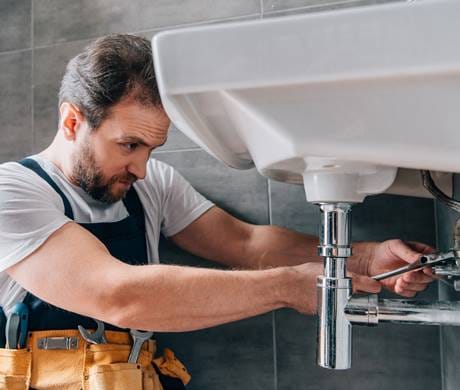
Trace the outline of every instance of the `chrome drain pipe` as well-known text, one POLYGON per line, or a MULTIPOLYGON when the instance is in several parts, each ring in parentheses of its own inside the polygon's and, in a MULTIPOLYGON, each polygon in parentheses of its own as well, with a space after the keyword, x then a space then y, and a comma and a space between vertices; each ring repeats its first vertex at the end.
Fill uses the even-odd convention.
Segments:
POLYGON ((317 281, 318 299, 317 306, 318 318, 317 341, 317 364, 325 368, 336 369, 347 369, 351 367, 351 348, 352 340, 351 325, 345 314, 345 308, 352 293, 351 279, 346 277, 346 266, 347 258, 352 255, 351 248, 351 203, 321 203, 320 207, 321 211, 321 222, 320 242, 318 248, 318 254, 324 258, 324 275, 318 277, 317 281))
POLYGON ((381 323, 396 323, 407 324, 430 325, 439 325, 460 326, 460 301, 446 301, 430 302, 389 299, 378 299, 378 295, 372 294, 364 296, 355 296, 351 298, 345 309, 345 314, 350 323, 358 325, 375 326, 381 323))

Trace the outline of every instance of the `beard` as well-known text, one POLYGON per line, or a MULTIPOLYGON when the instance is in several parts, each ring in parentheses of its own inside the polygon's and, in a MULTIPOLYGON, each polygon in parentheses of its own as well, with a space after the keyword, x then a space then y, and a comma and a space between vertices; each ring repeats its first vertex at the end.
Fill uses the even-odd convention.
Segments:
POLYGON ((123 189, 116 189, 115 185, 120 182, 134 183, 137 179, 135 175, 128 173, 120 175, 116 175, 107 180, 105 179, 101 168, 97 165, 94 151, 88 139, 86 139, 80 150, 75 153, 73 160, 73 168, 70 180, 73 184, 80 187, 95 200, 109 204, 115 203, 125 197, 131 186, 128 186, 123 189))

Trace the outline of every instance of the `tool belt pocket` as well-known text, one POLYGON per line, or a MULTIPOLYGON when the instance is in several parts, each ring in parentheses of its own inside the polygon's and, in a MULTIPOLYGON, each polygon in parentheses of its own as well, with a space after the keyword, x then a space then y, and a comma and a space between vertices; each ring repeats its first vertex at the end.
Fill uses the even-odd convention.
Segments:
POLYGON ((153 352, 152 350, 143 349, 140 353, 137 363, 127 363, 128 357, 131 350, 131 345, 111 344, 95 344, 89 346, 86 352, 84 376, 84 390, 162 390, 162 387, 158 387, 159 381, 155 373, 151 367, 151 363, 153 352))
POLYGON ((140 365, 129 363, 114 363, 110 364, 96 365, 89 368, 88 375, 88 390, 129 390, 127 389, 139 390, 143 390, 143 380, 142 369, 140 365))
POLYGON ((28 389, 30 385, 31 371, 31 352, 27 349, 6 349, 0 348, 0 389, 18 390, 28 389))

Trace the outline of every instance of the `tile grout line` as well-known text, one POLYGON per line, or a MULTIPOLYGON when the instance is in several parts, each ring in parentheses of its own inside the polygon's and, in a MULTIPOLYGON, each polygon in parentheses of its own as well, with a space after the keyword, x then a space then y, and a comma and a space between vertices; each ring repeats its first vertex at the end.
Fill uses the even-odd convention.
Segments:
MULTIPOLYGON (((273 356, 273 380, 274 390, 278 390, 278 382, 277 361, 277 349, 276 326, 276 315, 275 311, 272 311, 272 334, 273 356)), ((268 213, 269 219, 269 224, 272 225, 273 221, 272 207, 271 190, 271 183, 270 179, 266 179, 267 181, 268 208, 269 214, 268 213)))
POLYGON ((245 15, 235 16, 224 18, 218 18, 188 23, 180 24, 175 24, 162 26, 155 28, 146 29, 133 31, 131 32, 126 32, 129 34, 138 34, 151 32, 160 31, 168 29, 176 29, 184 27, 191 27, 205 25, 212 25, 219 22, 236 21, 243 20, 247 18, 259 17, 261 15, 258 13, 253 13, 245 15))
MULTIPOLYGON (((281 9, 274 11, 266 13, 272 16, 279 14, 283 14, 287 12, 294 12, 306 10, 316 10, 314 9, 323 10, 328 10, 328 7, 335 6, 355 4, 358 5, 368 5, 373 6, 381 4, 379 3, 375 4, 371 4, 367 3, 367 0, 335 0, 322 4, 314 4, 310 5, 291 8, 281 9)), ((390 0, 389 3, 399 1, 397 0, 390 0)))
POLYGON ((34 94, 35 76, 34 74, 35 66, 34 33, 34 0, 30 0, 31 2, 31 134, 32 132, 30 153, 34 154, 35 150, 36 138, 35 130, 34 107, 34 101, 35 103, 34 94))
MULTIPOLYGON (((443 374, 444 370, 443 337, 443 327, 439 325, 438 329, 439 345, 440 371, 441 383, 441 387, 443 390, 446 388, 445 379, 443 374)), ((438 204, 435 198, 434 201, 434 214, 435 236, 435 240, 436 248, 439 248, 439 234, 438 227, 439 229, 438 218, 438 204)), ((439 299, 439 295, 441 286, 438 281, 438 301, 439 299)))
MULTIPOLYGON (((0 52, 0 56, 6 55, 15 54, 26 52, 32 50, 32 49, 30 46, 29 48, 19 49, 11 50, 0 52)), ((30 0, 32 1, 34 0, 30 0)))
POLYGON ((190 148, 184 148, 167 150, 159 151, 154 151, 156 152, 152 153, 152 157, 153 157, 157 154, 162 154, 174 152, 193 152, 200 151, 204 150, 199 147, 192 147, 190 148))

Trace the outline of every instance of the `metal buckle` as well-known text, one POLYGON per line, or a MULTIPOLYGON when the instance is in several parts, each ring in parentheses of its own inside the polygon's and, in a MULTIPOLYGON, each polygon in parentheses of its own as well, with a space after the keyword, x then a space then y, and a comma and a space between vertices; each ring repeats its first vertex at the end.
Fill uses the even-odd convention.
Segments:
POLYGON ((45 337, 38 339, 37 343, 38 349, 45 350, 70 350, 78 348, 78 337, 45 337))

